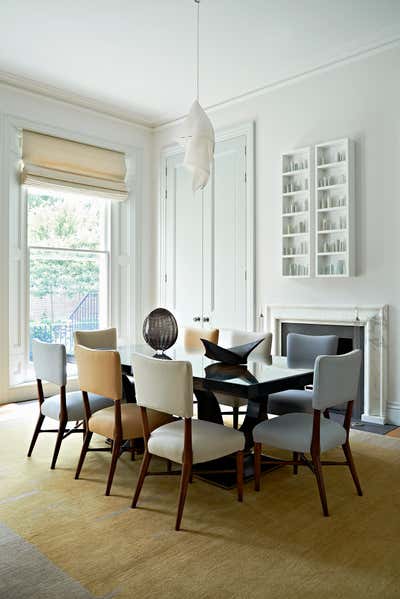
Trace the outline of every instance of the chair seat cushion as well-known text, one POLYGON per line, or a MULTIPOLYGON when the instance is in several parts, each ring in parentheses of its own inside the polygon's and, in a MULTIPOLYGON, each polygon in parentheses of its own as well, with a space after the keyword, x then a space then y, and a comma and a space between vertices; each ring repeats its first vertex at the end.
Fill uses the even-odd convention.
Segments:
MULTIPOLYGON (((245 443, 245 438, 243 433, 237 430, 218 424, 202 420, 192 420, 192 433, 193 463, 200 463, 209 461, 215 459, 243 450, 245 443)), ((182 463, 183 459, 184 441, 184 420, 180 420, 167 424, 153 431, 148 442, 148 449, 150 453, 170 460, 177 463, 182 463)))
POLYGON ((311 413, 313 412, 312 401, 313 393, 310 391, 296 389, 279 392, 269 395, 268 400, 268 413, 273 414, 280 415, 297 412, 311 413))
POLYGON ((231 407, 232 408, 239 408, 248 404, 247 399, 238 397, 232 395, 217 393, 214 394, 219 404, 231 407))
MULTIPOLYGON (((253 431, 253 438, 255 443, 260 443, 282 449, 303 453, 310 451, 312 437, 313 421, 313 415, 301 413, 290 413, 262 422, 255 427, 253 431)), ((346 433, 344 428, 338 423, 325 418, 321 416, 320 431, 320 442, 321 452, 328 450, 343 444, 346 439, 346 433)))
MULTIPOLYGON (((121 418, 123 439, 128 439, 143 438, 142 420, 139 405, 132 403, 121 404, 121 418)), ((115 421, 115 406, 113 405, 93 414, 89 420, 89 430, 93 432, 112 439, 116 438, 115 421)), ((173 420, 172 416, 153 410, 147 410, 150 431, 173 420)))
MULTIPOLYGON (((75 421, 84 419, 85 413, 83 399, 81 391, 75 391, 66 394, 67 415, 68 421, 75 421)), ((41 407, 42 414, 53 419, 59 420, 60 408, 60 395, 58 394, 45 399, 41 407)), ((95 394, 89 394, 89 401, 92 413, 107 407, 114 403, 111 399, 95 394)))

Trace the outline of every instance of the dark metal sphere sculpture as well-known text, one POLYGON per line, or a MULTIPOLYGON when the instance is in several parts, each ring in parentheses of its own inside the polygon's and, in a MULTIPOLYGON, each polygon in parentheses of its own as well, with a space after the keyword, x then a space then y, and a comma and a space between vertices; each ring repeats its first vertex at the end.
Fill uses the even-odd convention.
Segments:
POLYGON ((178 328, 176 320, 173 314, 166 309, 162 308, 157 308, 150 313, 145 319, 143 325, 143 337, 147 344, 151 346, 154 350, 163 352, 172 346, 176 341, 178 334, 178 328))

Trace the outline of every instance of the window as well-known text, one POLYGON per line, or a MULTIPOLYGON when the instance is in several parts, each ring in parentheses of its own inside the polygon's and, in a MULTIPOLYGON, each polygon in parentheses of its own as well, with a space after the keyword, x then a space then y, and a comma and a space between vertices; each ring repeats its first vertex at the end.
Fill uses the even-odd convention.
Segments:
POLYGON ((31 343, 32 339, 65 344, 68 355, 73 353, 73 332, 79 329, 93 329, 107 327, 109 320, 110 208, 110 200, 83 195, 42 190, 28 187, 26 191, 27 221, 27 265, 29 285, 29 338, 28 359, 31 360, 31 343))

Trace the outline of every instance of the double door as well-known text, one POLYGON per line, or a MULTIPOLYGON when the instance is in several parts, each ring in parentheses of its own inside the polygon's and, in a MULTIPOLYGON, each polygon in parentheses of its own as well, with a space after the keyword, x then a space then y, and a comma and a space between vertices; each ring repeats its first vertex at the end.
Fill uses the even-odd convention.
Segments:
POLYGON ((246 135, 241 135, 217 143, 213 168, 209 183, 204 190, 193 194, 191 186, 191 175, 183 165, 183 153, 170 156, 165 160, 165 192, 162 222, 163 244, 161 288, 161 300, 176 316, 180 326, 193 326, 248 329, 252 329, 252 307, 248 304, 253 302, 253 278, 248 272, 252 247, 248 237, 252 234, 253 222, 249 223, 246 164, 246 135))

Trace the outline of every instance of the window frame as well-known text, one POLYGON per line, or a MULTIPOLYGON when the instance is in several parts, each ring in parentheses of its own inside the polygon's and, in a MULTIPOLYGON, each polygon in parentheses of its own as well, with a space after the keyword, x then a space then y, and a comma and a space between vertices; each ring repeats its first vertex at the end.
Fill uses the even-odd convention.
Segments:
MULTIPOLYGON (((98 250, 80 249, 57 246, 51 247, 46 246, 30 245, 28 241, 29 236, 28 227, 28 202, 27 200, 30 190, 37 190, 38 196, 41 192, 46 192, 51 196, 51 189, 41 188, 37 188, 27 185, 21 185, 22 207, 21 216, 22 220, 20 229, 25 230, 25 235, 26 249, 25 254, 26 258, 25 269, 26 284, 25 302, 25 318, 26 318, 24 335, 26 340, 24 350, 24 355, 25 367, 28 371, 31 363, 29 359, 30 335, 30 300, 31 296, 30 289, 30 251, 33 249, 55 251, 83 253, 96 254, 106 256, 107 279, 106 302, 106 311, 107 321, 104 328, 110 327, 111 317, 111 287, 112 275, 111 271, 112 263, 112 242, 111 237, 113 212, 111 208, 112 199, 106 199, 104 235, 104 250, 98 250)), ((104 198, 95 198, 95 201, 103 202, 104 198)), ((80 196, 84 197, 84 194, 75 193, 70 195, 80 196)), ((62 195, 62 190, 58 195, 62 195)))

